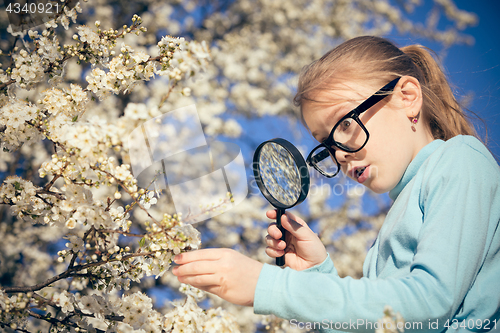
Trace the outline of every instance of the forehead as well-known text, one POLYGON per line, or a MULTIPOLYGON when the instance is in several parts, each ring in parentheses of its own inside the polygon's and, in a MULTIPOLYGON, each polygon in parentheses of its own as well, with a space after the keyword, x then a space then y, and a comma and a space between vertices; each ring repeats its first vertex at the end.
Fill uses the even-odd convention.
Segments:
POLYGON ((304 120, 311 131, 315 135, 315 130, 317 126, 332 125, 336 118, 336 115, 353 107, 365 99, 372 93, 373 88, 365 84, 361 84, 353 82, 344 82, 340 83, 330 83, 327 88, 317 89, 309 93, 302 103, 301 110, 304 120))

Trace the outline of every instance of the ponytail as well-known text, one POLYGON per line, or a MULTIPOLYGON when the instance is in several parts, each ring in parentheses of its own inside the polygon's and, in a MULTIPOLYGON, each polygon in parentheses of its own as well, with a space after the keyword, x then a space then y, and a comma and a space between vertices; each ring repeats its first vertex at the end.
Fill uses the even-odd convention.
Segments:
POLYGON ((401 48, 404 53, 409 56, 421 74, 419 78, 424 98, 424 118, 429 127, 432 134, 435 139, 447 140, 457 135, 471 135, 480 138, 468 118, 455 98, 447 79, 441 68, 431 54, 432 51, 420 45, 412 45, 401 48))

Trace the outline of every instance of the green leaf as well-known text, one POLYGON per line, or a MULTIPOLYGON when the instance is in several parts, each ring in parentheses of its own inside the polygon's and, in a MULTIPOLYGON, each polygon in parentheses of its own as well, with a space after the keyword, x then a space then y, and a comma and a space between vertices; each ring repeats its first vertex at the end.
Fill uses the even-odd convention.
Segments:
POLYGON ((77 115, 72 118, 72 122, 76 122, 78 118, 78 115, 77 115))
POLYGON ((14 181, 14 186, 16 190, 20 191, 21 190, 21 186, 20 186, 21 184, 20 183, 16 181, 15 183, 14 181))
POLYGON ((144 237, 140 239, 139 244, 141 247, 144 247, 146 239, 144 238, 146 237, 144 237))

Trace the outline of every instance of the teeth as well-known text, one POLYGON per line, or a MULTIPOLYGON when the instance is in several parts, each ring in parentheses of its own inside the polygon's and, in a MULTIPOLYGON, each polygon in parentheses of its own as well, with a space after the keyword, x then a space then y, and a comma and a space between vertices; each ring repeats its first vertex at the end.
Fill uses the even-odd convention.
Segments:
POLYGON ((356 178, 359 178, 366 168, 367 167, 362 167, 364 168, 360 168, 356 170, 356 178))

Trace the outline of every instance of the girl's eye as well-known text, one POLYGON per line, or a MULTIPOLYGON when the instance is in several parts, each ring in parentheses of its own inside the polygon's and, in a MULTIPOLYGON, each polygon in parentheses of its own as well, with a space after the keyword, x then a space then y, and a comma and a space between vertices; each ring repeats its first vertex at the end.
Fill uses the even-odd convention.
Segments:
POLYGON ((340 123, 340 127, 342 131, 346 131, 349 127, 351 123, 354 120, 350 118, 343 120, 341 124, 340 123))

